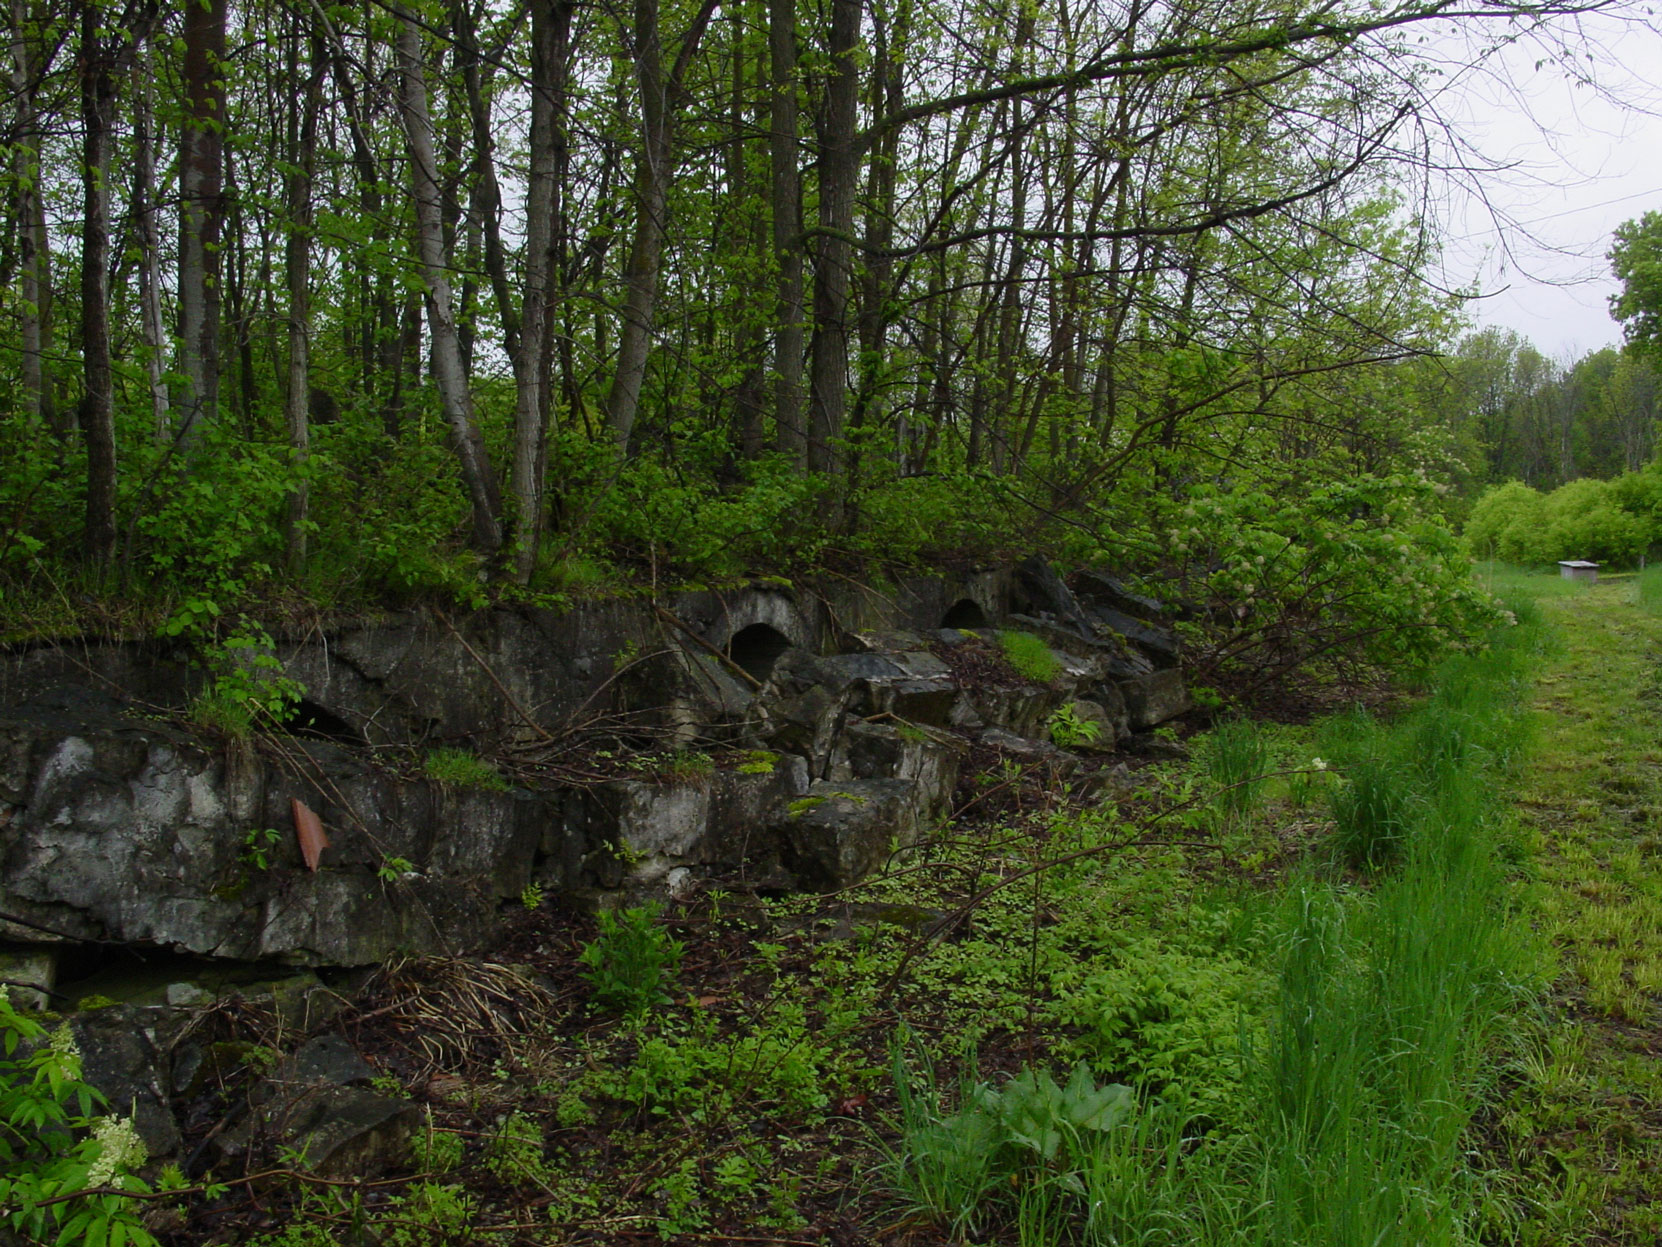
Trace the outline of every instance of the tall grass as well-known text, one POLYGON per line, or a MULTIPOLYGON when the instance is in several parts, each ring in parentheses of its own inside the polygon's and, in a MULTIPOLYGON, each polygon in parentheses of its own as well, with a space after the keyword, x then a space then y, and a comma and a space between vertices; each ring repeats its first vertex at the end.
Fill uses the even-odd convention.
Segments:
POLYGON ((1344 786, 1334 800, 1336 849, 1344 863, 1372 872, 1366 885, 1315 864, 1285 889, 1276 926, 1279 990, 1265 1047, 1244 1054, 1250 1069, 1243 1127, 1228 1135, 1207 1135, 1152 1103, 1120 1129, 1090 1142, 1095 1150, 1071 1168, 1073 1184, 1012 1197, 995 1185, 980 1198, 1005 1201, 1006 1241, 1024 1244, 1235 1244, 1266 1247, 1454 1247, 1477 1242, 1487 1200, 1482 1176, 1468 1165, 1469 1129, 1489 1093, 1505 1035, 1533 993, 1545 987, 1547 959, 1524 924, 1512 917, 1496 844, 1508 820, 1494 782, 1522 753, 1526 721, 1519 704, 1532 653, 1541 647, 1538 617, 1525 610, 1485 654, 1455 657, 1442 667, 1423 706, 1390 726, 1352 715, 1330 734, 1344 786))
POLYGON ((1654 614, 1662 612, 1662 563, 1642 569, 1634 579, 1633 590, 1635 603, 1642 609, 1654 614))
POLYGON ((1265 776, 1270 768, 1271 753, 1266 732, 1263 726, 1246 719, 1233 719, 1220 724, 1209 734, 1203 755, 1210 777, 1216 786, 1215 804, 1226 825, 1236 825, 1247 820, 1258 806, 1265 776))

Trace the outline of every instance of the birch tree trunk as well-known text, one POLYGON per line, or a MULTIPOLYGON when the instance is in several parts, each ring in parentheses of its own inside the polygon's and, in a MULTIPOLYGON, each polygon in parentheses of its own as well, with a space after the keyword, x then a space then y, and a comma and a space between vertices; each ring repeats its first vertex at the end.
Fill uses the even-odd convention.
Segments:
POLYGON ((153 129, 151 55, 147 44, 134 72, 134 186, 132 212, 137 236, 141 332, 146 349, 146 371, 150 394, 153 439, 160 445, 172 439, 170 401, 165 377, 168 342, 161 300, 160 265, 160 234, 155 177, 155 135, 153 129))

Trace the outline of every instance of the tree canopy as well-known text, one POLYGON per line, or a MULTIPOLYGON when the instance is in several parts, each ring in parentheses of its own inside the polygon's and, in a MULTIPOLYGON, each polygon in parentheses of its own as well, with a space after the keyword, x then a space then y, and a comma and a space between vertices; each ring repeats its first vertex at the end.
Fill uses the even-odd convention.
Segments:
MULTIPOLYGON (((142 0, 20 0, 13 8, 0 225, 0 423, 0 577, 27 597, 73 573, 96 587, 146 578, 215 608, 282 580, 349 597, 432 588, 473 596, 483 580, 555 592, 621 571, 696 576, 870 558, 925 561, 1040 543, 1072 556, 1160 564, 1172 517, 1196 498, 1365 479, 1472 479, 1472 449, 1566 473, 1581 449, 1519 447, 1515 414, 1467 423, 1423 365, 1457 330, 1457 301, 1426 280, 1437 234, 1421 207, 1441 151, 1433 74, 1414 32, 1432 21, 1494 26, 1496 42, 1606 4, 1093 2, 1057 8, 992 0, 734 0, 583 6, 572 0, 421 0, 371 7, 223 0, 173 10, 142 0)), ((1523 349, 1499 344, 1504 370, 1536 367, 1523 349)), ((1610 393, 1639 384, 1613 363, 1599 381, 1610 393)), ((1621 453, 1648 455, 1649 425, 1621 453)), ((1458 384, 1484 386, 1475 355, 1458 384)))

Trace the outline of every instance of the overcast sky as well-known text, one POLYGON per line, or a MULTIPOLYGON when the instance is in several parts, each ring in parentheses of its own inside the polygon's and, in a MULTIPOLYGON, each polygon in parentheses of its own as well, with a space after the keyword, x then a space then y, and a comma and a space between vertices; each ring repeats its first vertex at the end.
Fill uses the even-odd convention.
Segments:
MULTIPOLYGON (((1608 297, 1619 289, 1605 258, 1616 226, 1649 210, 1662 210, 1662 35, 1653 17, 1648 24, 1586 20, 1573 65, 1537 40, 1523 40, 1491 60, 1488 71, 1458 79, 1438 105, 1462 142, 1507 169, 1470 175, 1482 199, 1466 188, 1452 187, 1445 202, 1448 229, 1445 265, 1450 285, 1477 288, 1490 296, 1469 306, 1477 324, 1514 329, 1552 358, 1571 358, 1622 342, 1621 326, 1608 315, 1608 297)), ((1450 32, 1437 40, 1455 61, 1472 53, 1466 40, 1450 32)))

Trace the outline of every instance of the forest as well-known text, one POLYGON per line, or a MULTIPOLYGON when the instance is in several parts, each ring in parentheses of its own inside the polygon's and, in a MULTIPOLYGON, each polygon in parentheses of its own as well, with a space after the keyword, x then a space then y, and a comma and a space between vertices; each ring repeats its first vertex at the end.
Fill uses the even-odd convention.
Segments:
POLYGON ((619 578, 715 579, 750 571, 915 563, 1038 547, 1238 594, 1241 562, 1279 550, 1311 574, 1309 507, 1382 537, 1391 508, 1427 522, 1406 536, 1428 582, 1447 577, 1444 525, 1476 485, 1516 476, 1536 486, 1637 468, 1651 455, 1649 367, 1602 356, 1564 376, 1525 345, 1488 332, 1455 353, 1461 301, 1427 279, 1439 242, 1427 195, 1460 146, 1439 123, 1431 85, 1483 67, 1505 41, 1559 39, 1552 17, 1581 5, 1278 8, 1245 3, 937 6, 929 3, 529 5, 61 4, 46 0, 12 8, 0 268, 5 439, 0 476, 0 569, 9 608, 71 627, 62 602, 142 585, 156 624, 178 633, 281 589, 327 605, 410 596, 580 592, 619 578), (1568 437, 1570 394, 1599 393, 1568 437), (1436 54, 1414 42, 1438 18, 1436 54))

